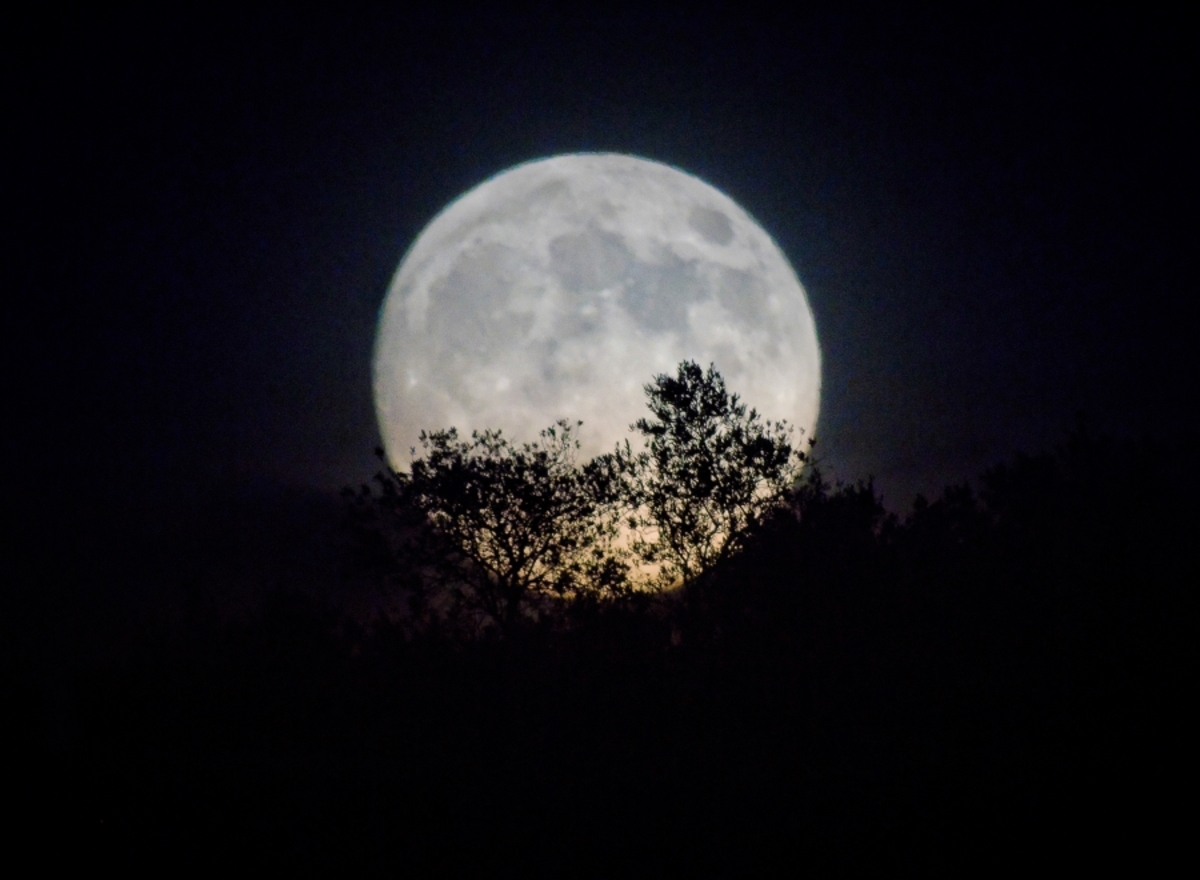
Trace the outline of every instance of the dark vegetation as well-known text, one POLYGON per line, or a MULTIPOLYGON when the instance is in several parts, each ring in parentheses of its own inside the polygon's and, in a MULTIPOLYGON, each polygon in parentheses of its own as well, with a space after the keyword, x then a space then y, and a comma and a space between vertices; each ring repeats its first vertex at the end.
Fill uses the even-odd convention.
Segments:
MULTIPOLYGON (((148 632, 105 655, 28 647, 54 638, 33 600, 23 610, 37 634, 9 642, 10 804, 80 850, 125 862, 293 862, 302 867, 511 865, 582 874, 782 858, 797 868, 824 860, 947 861, 1121 852, 1146 860, 1180 834, 1194 769, 1188 730, 1194 646, 1195 445, 1118 442, 1080 429, 1055 451, 1012 459, 898 518, 886 513, 871 483, 829 486, 811 466, 793 490, 725 486, 747 511, 738 520, 656 520, 646 494, 635 495, 643 519, 693 533, 722 526, 737 546, 693 571, 694 548, 677 563, 682 589, 649 593, 608 542, 621 493, 611 487, 636 471, 638 493, 657 491, 633 452, 587 468, 567 467, 571 432, 562 426, 539 443, 517 449, 496 436, 431 435, 423 464, 404 477, 389 472, 355 509, 356 560, 414 603, 402 613, 351 616, 328 596, 281 588, 251 614, 232 620, 193 604, 168 630, 148 632), (364 509, 401 523, 397 530, 362 529, 364 509), (522 501, 521 513, 495 507, 496 487, 522 501)), ((707 412, 744 431, 724 446, 727 456, 755 455, 767 474, 796 461, 785 440, 726 397, 707 412)), ((712 446, 685 446, 698 499, 747 474, 703 470, 712 446)))
POLYGON ((737 556, 769 518, 787 507, 806 455, 793 447, 788 424, 765 421, 727 390, 717 370, 685 361, 675 376, 659 375, 645 389, 653 419, 640 419, 632 427, 645 439, 645 449, 635 450, 628 441, 580 467, 573 458, 579 444, 568 421, 543 430, 537 442, 513 445, 497 431, 476 432, 468 442, 453 429, 420 435, 424 455, 415 458, 408 473, 386 468, 357 492, 349 491, 363 539, 393 578, 394 592, 406 602, 403 618, 410 633, 421 633, 434 628, 465 638, 513 634, 538 623, 552 627, 582 610, 646 604, 652 595, 694 584, 737 556))

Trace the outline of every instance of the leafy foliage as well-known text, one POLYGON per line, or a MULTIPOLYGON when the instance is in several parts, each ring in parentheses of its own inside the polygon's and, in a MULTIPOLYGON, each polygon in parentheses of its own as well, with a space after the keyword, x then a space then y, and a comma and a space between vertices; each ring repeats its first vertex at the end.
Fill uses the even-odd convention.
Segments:
POLYGON ((553 606, 577 608, 695 582, 701 575, 746 550, 752 534, 793 501, 800 469, 809 456, 793 447, 787 423, 766 421, 728 390, 716 369, 684 361, 674 376, 660 375, 645 387, 651 416, 630 426, 645 438, 645 448, 635 452, 629 442, 579 467, 574 426, 563 420, 542 432, 536 442, 517 445, 495 430, 476 432, 466 441, 453 428, 421 434, 422 455, 415 454, 409 473, 388 469, 378 475, 379 497, 367 486, 358 494, 359 507, 372 521, 376 556, 393 566, 409 596, 409 621, 419 628, 449 622, 464 624, 470 633, 495 628, 505 632, 541 617, 553 606))
POLYGON ((454 428, 420 435, 424 455, 413 460, 410 474, 390 470, 380 476, 385 495, 399 512, 418 515, 411 523, 419 528, 405 545, 412 575, 438 587, 441 595, 451 600, 451 614, 465 611, 486 627, 489 623, 507 631, 536 615, 546 602, 604 598, 622 594, 627 588, 626 566, 613 543, 617 530, 615 487, 603 467, 577 467, 574 456, 579 444, 568 421, 559 421, 532 443, 512 444, 498 431, 474 432, 470 440, 461 439, 454 428))
POLYGON ((612 457, 612 466, 624 478, 624 492, 631 511, 627 521, 634 533, 633 549, 644 561, 659 566, 656 579, 660 585, 686 584, 743 550, 752 531, 773 511, 784 506, 807 455, 793 447, 787 422, 766 421, 727 390, 723 379, 711 364, 705 372, 694 361, 681 362, 675 376, 660 374, 645 389, 653 419, 640 418, 632 427, 646 439, 646 450, 634 453, 627 441, 612 457))

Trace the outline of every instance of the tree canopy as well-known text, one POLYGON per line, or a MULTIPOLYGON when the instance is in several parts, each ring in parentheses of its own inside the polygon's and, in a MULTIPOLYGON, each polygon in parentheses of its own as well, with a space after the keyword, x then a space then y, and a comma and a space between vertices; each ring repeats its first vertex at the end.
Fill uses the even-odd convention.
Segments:
POLYGON ((751 533, 785 503, 807 455, 793 447, 787 423, 766 421, 727 390, 719 372, 682 362, 675 375, 660 374, 644 387, 651 415, 630 426, 644 438, 646 448, 635 450, 629 442, 581 466, 576 461, 578 423, 558 421, 531 443, 513 444, 497 430, 484 430, 464 439, 452 428, 422 434, 409 473, 388 469, 376 478, 383 491, 376 500, 404 535, 390 550, 402 562, 409 592, 424 613, 473 621, 475 629, 494 627, 506 632, 536 618, 553 605, 602 601, 693 583, 700 575, 742 551, 751 533))
POLYGON ((574 455, 579 445, 570 422, 562 421, 540 432, 537 442, 513 444, 497 430, 477 431, 466 441, 454 428, 421 434, 422 456, 415 458, 408 473, 389 470, 379 477, 395 510, 419 514, 423 528, 415 541, 406 542, 411 575, 426 580, 451 600, 454 612, 464 612, 506 631, 537 615, 543 602, 618 595, 627 587, 626 568, 612 542, 617 532, 615 488, 602 468, 577 466, 574 455))
POLYGON ((646 449, 635 453, 627 442, 614 453, 617 468, 624 478, 624 493, 631 510, 628 521, 635 534, 633 549, 647 562, 660 566, 657 579, 661 585, 685 584, 744 549, 747 538, 771 511, 783 505, 808 455, 791 445, 792 429, 784 422, 767 421, 728 390, 714 365, 703 371, 695 362, 684 361, 674 375, 660 374, 644 388, 652 418, 641 418, 631 427, 644 437, 646 449))

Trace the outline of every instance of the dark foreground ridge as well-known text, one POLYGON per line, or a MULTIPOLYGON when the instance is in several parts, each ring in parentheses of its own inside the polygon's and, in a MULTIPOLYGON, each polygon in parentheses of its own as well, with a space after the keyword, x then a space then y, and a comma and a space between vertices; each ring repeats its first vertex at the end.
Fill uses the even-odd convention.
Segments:
POLYGON ((775 861, 796 867, 852 860, 974 864, 981 858, 1122 853, 1150 859, 1180 837, 1193 767, 1184 750, 1195 630, 1183 600, 1195 588, 1195 446, 1119 445, 1079 436, 1052 454, 1017 458, 897 519, 886 516, 871 486, 811 486, 739 556, 670 601, 614 603, 498 636, 466 640, 381 620, 357 621, 329 598, 284 587, 240 620, 193 610, 108 652, 53 651, 57 618, 33 597, 9 619, 27 621, 10 640, 3 706, 12 741, 6 790, 53 857, 168 867, 203 862, 308 868, 518 866, 602 876, 626 866, 658 867, 775 861))

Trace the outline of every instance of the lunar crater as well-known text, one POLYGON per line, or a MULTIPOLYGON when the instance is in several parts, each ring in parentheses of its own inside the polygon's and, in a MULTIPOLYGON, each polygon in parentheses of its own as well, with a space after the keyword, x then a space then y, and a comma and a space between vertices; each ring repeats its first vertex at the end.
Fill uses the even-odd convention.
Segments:
POLYGON ((703 236, 710 243, 722 246, 728 245, 734 238, 733 226, 729 218, 721 212, 708 208, 697 206, 691 209, 688 216, 688 224, 703 236))
POLYGON ((598 291, 612 286, 624 277, 631 261, 631 255, 621 236, 595 228, 591 228, 581 233, 561 235, 551 240, 549 244, 551 270, 567 290, 580 293, 598 291))

